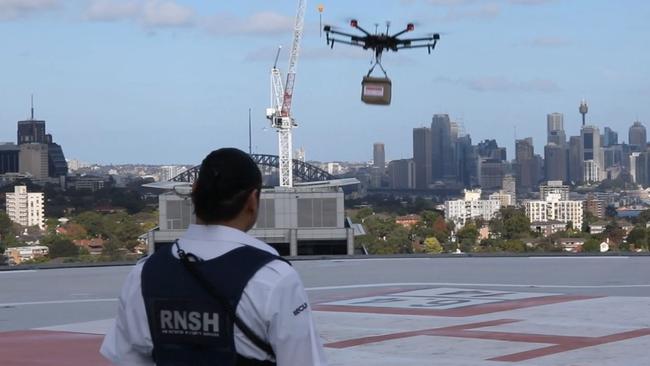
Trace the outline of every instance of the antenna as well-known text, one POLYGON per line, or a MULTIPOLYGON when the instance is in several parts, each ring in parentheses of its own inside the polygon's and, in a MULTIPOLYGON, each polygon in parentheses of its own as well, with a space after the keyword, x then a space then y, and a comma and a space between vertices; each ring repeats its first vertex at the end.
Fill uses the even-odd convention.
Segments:
POLYGON ((248 118, 249 136, 249 154, 252 155, 252 137, 251 118, 251 108, 249 108, 248 111, 248 118))
POLYGON ((273 69, 277 69, 277 64, 278 60, 282 47, 283 46, 279 45, 277 51, 273 67, 273 69))
POLYGON ((34 98, 32 93, 31 98, 31 120, 34 120, 34 98))

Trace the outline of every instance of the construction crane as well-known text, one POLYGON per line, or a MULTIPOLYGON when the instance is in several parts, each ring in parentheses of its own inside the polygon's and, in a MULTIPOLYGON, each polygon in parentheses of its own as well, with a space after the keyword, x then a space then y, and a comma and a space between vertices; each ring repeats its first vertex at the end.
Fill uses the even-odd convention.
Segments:
POLYGON ((295 21, 292 47, 290 51, 288 67, 285 86, 283 88, 281 73, 277 66, 278 59, 282 48, 280 46, 277 51, 274 64, 271 70, 271 107, 266 109, 266 117, 270 120, 271 126, 276 129, 278 133, 279 155, 279 177, 280 187, 293 187, 292 148, 292 129, 298 126, 291 113, 292 100, 295 82, 297 64, 304 27, 304 18, 306 6, 306 0, 299 0, 297 13, 295 21))

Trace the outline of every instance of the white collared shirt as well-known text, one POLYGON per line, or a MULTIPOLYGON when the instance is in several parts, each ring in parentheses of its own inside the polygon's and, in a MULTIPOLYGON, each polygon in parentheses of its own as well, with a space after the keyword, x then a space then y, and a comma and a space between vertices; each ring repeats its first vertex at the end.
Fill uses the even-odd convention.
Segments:
MULTIPOLYGON (((269 263, 260 269, 251 279, 245 288, 237 308, 236 313, 248 327, 272 346, 275 352, 277 365, 281 366, 290 365, 327 365, 322 346, 314 325, 310 308, 302 305, 308 303, 308 298, 298 274, 291 266, 284 262, 276 260, 269 263)), ((100 351, 103 356, 118 365, 154 365, 151 355, 153 348, 141 286, 141 274, 144 261, 140 261, 133 269, 128 276, 121 292, 117 317, 113 326, 105 337, 100 351)), ((202 225, 191 225, 179 241, 180 247, 186 252, 192 253, 205 261, 213 259, 243 245, 248 245, 278 255, 277 251, 264 242, 258 240, 239 230, 224 226, 202 225)), ((243 356, 262 360, 268 359, 268 355, 253 344, 239 329, 235 327, 235 346, 238 353, 243 356)), ((178 257, 172 247, 173 255, 178 257)))

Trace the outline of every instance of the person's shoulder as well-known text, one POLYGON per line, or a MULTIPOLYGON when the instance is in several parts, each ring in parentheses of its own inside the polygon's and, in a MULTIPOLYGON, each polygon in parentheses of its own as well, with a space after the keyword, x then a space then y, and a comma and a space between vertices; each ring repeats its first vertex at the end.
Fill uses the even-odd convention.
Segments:
POLYGON ((250 281, 255 285, 258 285, 272 288, 277 286, 283 282, 292 282, 299 279, 298 275, 294 268, 287 262, 277 255, 273 255, 275 258, 263 266, 250 281))

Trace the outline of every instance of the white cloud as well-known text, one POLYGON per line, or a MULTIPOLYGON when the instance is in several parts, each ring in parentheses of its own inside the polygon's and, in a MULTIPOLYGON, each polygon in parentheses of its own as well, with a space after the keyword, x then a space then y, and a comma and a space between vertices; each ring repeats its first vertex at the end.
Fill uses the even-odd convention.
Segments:
POLYGON ((0 0, 0 20, 12 20, 30 15, 34 13, 52 9, 60 5, 60 0, 0 0))
POLYGON ((127 19, 136 19, 141 10, 141 4, 134 1, 127 1, 119 2, 112 0, 96 0, 91 2, 85 13, 85 18, 89 20, 98 21, 117 21, 127 19))
POLYGON ((172 1, 166 0, 149 0, 145 2, 142 15, 142 19, 145 25, 153 27, 172 27, 187 26, 192 24, 194 19, 194 11, 190 8, 178 4, 172 1))
POLYGON ((480 92, 527 92, 550 93, 562 90, 554 81, 546 79, 535 79, 523 81, 514 81, 505 77, 478 77, 480 78, 462 79, 438 78, 434 80, 437 82, 442 82, 460 85, 464 86, 472 90, 480 92))
POLYGON ((243 18, 228 14, 219 14, 206 18, 204 22, 204 26, 209 33, 216 35, 271 35, 290 32, 293 28, 295 18, 270 11, 264 11, 253 14, 247 18, 243 18))
POLYGON ((85 18, 92 21, 120 21, 125 20, 137 22, 148 28, 167 27, 180 27, 193 25, 195 20, 195 13, 193 9, 179 4, 171 0, 93 0, 86 10, 85 18))

